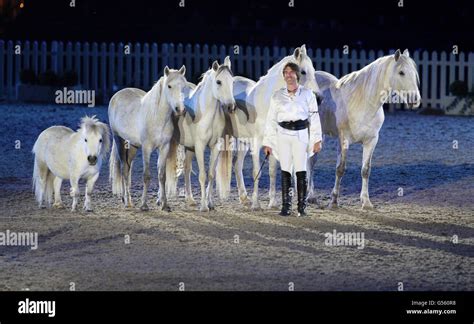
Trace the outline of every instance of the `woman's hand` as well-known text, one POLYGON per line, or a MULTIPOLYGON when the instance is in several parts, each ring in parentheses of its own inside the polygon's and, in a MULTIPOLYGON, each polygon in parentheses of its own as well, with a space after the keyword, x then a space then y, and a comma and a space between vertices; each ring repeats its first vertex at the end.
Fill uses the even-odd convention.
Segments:
POLYGON ((265 146, 263 148, 265 156, 266 155, 267 157, 267 155, 271 155, 272 154, 272 150, 271 147, 265 146))
POLYGON ((315 143, 313 147, 313 153, 317 153, 321 151, 321 141, 320 141, 316 143, 315 143))

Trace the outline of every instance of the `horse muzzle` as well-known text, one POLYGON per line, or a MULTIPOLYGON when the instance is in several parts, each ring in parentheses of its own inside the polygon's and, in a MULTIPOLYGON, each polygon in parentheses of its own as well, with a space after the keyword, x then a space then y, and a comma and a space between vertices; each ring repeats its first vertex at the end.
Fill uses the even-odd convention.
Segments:
POLYGON ((236 109, 236 104, 234 101, 233 103, 226 105, 225 106, 225 107, 228 111, 230 113, 234 113, 236 109))
POLYGON ((94 166, 97 164, 97 156, 88 156, 87 159, 89 163, 89 165, 94 166))

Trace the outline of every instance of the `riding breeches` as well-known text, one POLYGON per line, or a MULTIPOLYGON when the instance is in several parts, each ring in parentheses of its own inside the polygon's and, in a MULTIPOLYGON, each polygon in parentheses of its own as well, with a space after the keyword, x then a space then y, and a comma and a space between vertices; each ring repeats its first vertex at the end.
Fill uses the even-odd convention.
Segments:
POLYGON ((278 151, 281 169, 282 171, 286 171, 292 173, 294 167, 294 172, 306 171, 308 155, 307 151, 309 138, 308 129, 296 130, 289 130, 279 127, 277 138, 278 151))

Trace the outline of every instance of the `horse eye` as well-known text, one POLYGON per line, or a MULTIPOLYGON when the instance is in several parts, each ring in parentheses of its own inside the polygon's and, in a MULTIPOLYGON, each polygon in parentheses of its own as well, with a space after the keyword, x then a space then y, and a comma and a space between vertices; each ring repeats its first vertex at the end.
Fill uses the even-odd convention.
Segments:
POLYGON ((302 76, 303 75, 306 75, 306 71, 301 71, 302 76))
POLYGON ((402 70, 401 72, 400 70, 399 75, 404 76, 405 74, 402 70))
POLYGON ((218 80, 215 82, 219 85, 221 85, 223 83, 219 80, 218 80))
POLYGON ((172 88, 169 84, 168 87, 170 90, 172 88))
POLYGON ((104 141, 101 139, 98 141, 101 143, 104 141))
POLYGON ((87 139, 85 139, 85 142, 87 142, 87 139))

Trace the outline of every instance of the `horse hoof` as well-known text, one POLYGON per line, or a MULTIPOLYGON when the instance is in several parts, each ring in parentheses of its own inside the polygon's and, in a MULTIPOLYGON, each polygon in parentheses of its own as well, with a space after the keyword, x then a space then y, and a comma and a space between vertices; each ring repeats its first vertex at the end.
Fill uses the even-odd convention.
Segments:
POLYGON ((52 208, 61 209, 65 208, 63 204, 64 203, 54 203, 52 206, 54 207, 52 208))
POLYGON ((338 203, 336 202, 332 202, 330 203, 329 203, 328 207, 329 209, 333 209, 334 210, 339 208, 338 203))
POLYGON ((156 201, 156 205, 159 206, 161 206, 161 202, 158 198, 156 201))
POLYGON ((93 209, 91 208, 86 208, 85 211, 91 213, 89 212, 93 212, 93 209))
POLYGON ((171 212, 171 208, 170 207, 165 205, 164 207, 163 205, 162 209, 161 207, 162 211, 171 212))
POLYGON ((310 204, 314 204, 319 206, 319 202, 317 198, 318 197, 309 197, 307 200, 308 203, 310 204))
POLYGON ((263 210, 260 205, 252 205, 251 208, 252 211, 261 211, 263 210))
POLYGON ((373 204, 369 202, 370 203, 364 203, 362 206, 362 210, 374 210, 374 208, 373 204))
POLYGON ((192 199, 187 199, 189 200, 186 200, 187 205, 190 206, 196 206, 197 204, 195 200, 194 199, 190 200, 192 199))
POLYGON ((141 206, 140 209, 142 211, 148 211, 149 209, 149 207, 145 204, 141 206))
POLYGON ((200 211, 201 212, 209 212, 209 208, 206 206, 201 206, 200 211))
POLYGON ((268 207, 270 209, 278 209, 279 207, 275 200, 270 200, 268 207))
POLYGON ((209 208, 210 211, 215 210, 215 206, 210 205, 209 208))

